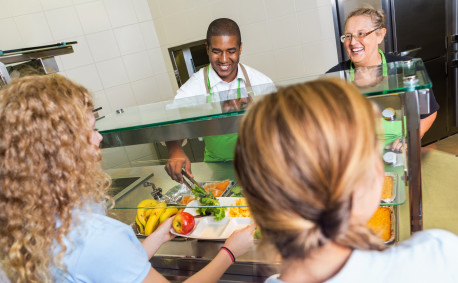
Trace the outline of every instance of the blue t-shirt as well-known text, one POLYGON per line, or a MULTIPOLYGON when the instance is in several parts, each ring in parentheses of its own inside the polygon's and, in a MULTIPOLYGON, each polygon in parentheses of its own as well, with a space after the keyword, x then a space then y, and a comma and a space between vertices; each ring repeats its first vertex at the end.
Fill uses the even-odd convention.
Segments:
MULTIPOLYGON (((57 282, 142 282, 147 275, 151 267, 147 254, 133 232, 132 228, 127 225, 105 215, 104 210, 97 206, 93 207, 92 211, 81 211, 75 214, 81 222, 67 235, 64 241, 69 250, 65 254, 63 260, 67 268, 66 274, 56 268, 51 269, 57 282)), ((54 252, 55 256, 59 249, 54 252)))

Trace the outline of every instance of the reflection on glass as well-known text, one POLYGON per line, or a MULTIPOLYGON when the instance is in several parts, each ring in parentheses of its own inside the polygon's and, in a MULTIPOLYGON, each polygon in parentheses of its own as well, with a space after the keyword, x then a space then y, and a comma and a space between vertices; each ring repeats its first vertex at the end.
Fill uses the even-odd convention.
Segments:
POLYGON ((238 111, 245 110, 253 101, 252 97, 251 96, 237 99, 232 99, 224 101, 221 102, 221 104, 222 112, 225 113, 238 111))
POLYGON ((364 67, 356 68, 354 71, 354 78, 353 83, 358 87, 361 89, 366 89, 374 87, 376 87, 384 78, 382 74, 382 67, 383 66, 379 65, 378 66, 364 67))

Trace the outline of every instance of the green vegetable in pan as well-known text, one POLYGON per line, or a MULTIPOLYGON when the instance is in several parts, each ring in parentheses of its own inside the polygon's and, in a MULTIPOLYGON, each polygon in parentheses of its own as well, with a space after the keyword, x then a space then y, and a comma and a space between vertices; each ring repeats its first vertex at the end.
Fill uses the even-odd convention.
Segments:
POLYGON ((193 193, 199 201, 200 205, 204 206, 199 208, 198 207, 197 212, 201 215, 213 215, 215 220, 220 221, 218 220, 222 220, 225 216, 225 208, 217 207, 214 206, 220 206, 219 200, 214 196, 212 192, 207 193, 207 192, 200 187, 196 186, 197 187, 194 187, 192 191, 193 193))

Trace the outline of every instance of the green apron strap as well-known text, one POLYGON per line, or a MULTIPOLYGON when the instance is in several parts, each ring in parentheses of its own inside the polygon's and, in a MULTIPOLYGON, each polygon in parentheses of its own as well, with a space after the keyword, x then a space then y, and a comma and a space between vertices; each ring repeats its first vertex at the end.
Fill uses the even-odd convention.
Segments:
MULTIPOLYGON (((212 98, 211 86, 209 78, 210 65, 207 65, 204 69, 204 83, 206 87, 207 100, 207 104, 212 102, 211 96, 212 98)), ((245 77, 245 84, 246 88, 250 88, 251 90, 251 84, 245 68, 242 64, 239 64, 245 77)), ((239 77, 238 81, 237 94, 237 98, 240 99, 241 97, 240 83, 241 79, 239 77)))
POLYGON ((382 59, 382 73, 384 77, 387 76, 387 64, 385 56, 383 52, 380 49, 378 50, 381 55, 382 59))
MULTIPOLYGON (((387 64, 385 56, 383 52, 379 49, 378 50, 379 54, 381 54, 382 62, 382 74, 384 77, 387 76, 387 64)), ((350 81, 354 81, 354 69, 353 64, 350 60, 350 81)))
POLYGON ((211 101, 211 89, 210 85, 209 76, 210 65, 207 65, 204 69, 204 84, 206 88, 207 99, 207 103, 210 103, 211 101))

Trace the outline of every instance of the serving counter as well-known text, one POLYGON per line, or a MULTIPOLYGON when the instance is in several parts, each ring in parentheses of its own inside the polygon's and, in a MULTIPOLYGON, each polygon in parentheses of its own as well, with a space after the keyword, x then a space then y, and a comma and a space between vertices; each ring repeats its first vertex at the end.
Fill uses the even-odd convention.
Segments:
MULTIPOLYGON (((394 207, 395 225, 392 232, 395 242, 399 239, 399 223, 409 223, 411 227, 401 227, 412 232, 422 230, 422 201, 420 159, 419 114, 429 112, 429 90, 432 86, 422 61, 418 58, 410 61, 389 63, 386 70, 382 70, 382 66, 327 74, 328 77, 339 77, 353 82, 365 96, 379 106, 384 115, 383 123, 384 135, 379 138, 387 145, 398 139, 403 145, 404 151, 392 153, 389 149, 384 151, 386 176, 392 177, 394 182, 392 196, 381 201, 380 205, 394 207), (410 205, 408 215, 398 213, 398 207, 406 202, 406 196, 410 205), (398 221, 401 216, 408 221, 398 221)), ((192 139, 216 135, 236 133, 239 123, 245 112, 243 107, 226 107, 228 102, 240 99, 225 93, 217 93, 209 100, 206 95, 199 95, 189 98, 121 109, 98 120, 95 125, 103 136, 102 147, 114 150, 129 146, 175 140, 192 139)), ((171 200, 169 192, 176 191, 177 183, 170 179, 164 169, 164 160, 156 160, 158 165, 116 169, 118 173, 123 170, 134 170, 142 172, 143 180, 123 189, 114 196, 116 203, 109 215, 135 228, 137 206, 142 200, 154 197, 178 208, 198 208, 199 204, 189 205, 171 200), (159 188, 160 194, 154 194, 159 188)), ((223 239, 208 239, 209 237, 178 237, 162 246, 151 260, 152 265, 169 279, 181 281, 198 270, 213 258, 223 243, 223 239)), ((255 246, 252 251, 237 259, 237 263, 228 270, 222 279, 232 282, 242 281, 251 282, 261 282, 278 268, 279 261, 258 251, 255 246)), ((196 180, 204 182, 227 180, 235 182, 235 177, 231 162, 212 163, 192 162, 192 171, 196 180)), ((242 99, 249 102, 261 99, 268 89, 272 90, 272 86, 260 86, 242 90, 242 99)), ((312 80, 317 76, 275 83, 276 87, 312 80)), ((222 204, 222 207, 232 207, 232 204, 222 204)))

